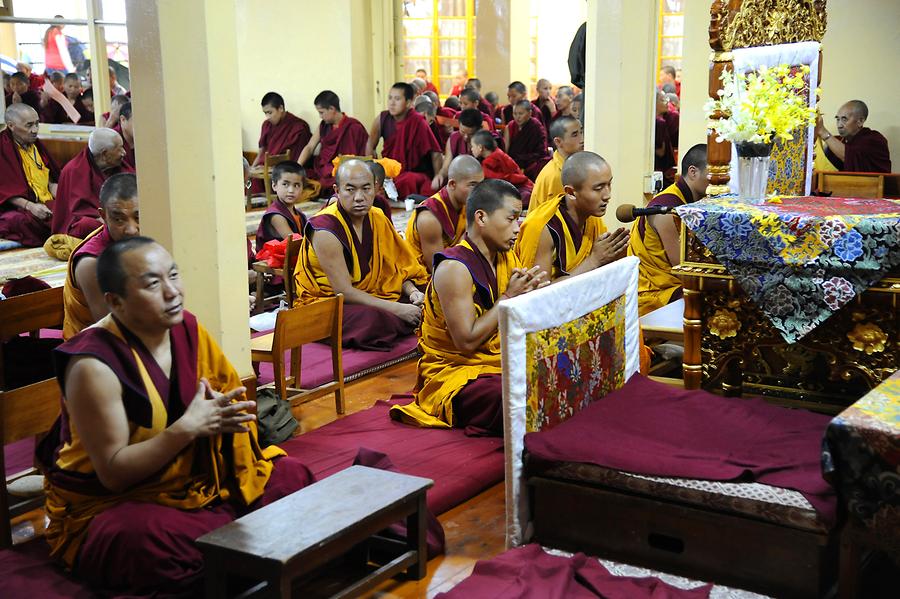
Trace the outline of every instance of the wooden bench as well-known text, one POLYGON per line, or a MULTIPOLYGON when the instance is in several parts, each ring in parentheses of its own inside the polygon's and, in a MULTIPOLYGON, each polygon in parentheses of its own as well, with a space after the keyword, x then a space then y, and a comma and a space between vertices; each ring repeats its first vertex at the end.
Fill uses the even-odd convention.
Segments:
POLYGON ((389 526, 405 518, 407 527, 407 539, 402 553, 337 593, 333 597, 355 597, 384 580, 404 570, 411 579, 422 580, 426 571, 426 492, 433 484, 432 480, 361 466, 353 466, 275 502, 197 539, 197 543, 204 555, 206 574, 206 597, 213 598, 228 596, 228 574, 265 582, 250 589, 255 594, 291 598, 292 581, 344 555, 389 526))

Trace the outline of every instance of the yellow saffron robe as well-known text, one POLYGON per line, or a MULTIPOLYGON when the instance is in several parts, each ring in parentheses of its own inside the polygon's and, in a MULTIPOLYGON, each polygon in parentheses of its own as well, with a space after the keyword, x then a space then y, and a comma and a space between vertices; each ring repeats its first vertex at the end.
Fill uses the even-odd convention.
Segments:
POLYGON ((50 170, 48 165, 44 161, 36 145, 33 144, 27 149, 17 144, 26 180, 29 186, 35 194, 37 200, 43 203, 47 203, 55 199, 49 189, 50 179, 50 170))
POLYGON ((536 179, 529 203, 529 211, 533 209, 565 192, 561 180, 561 173, 566 158, 557 149, 553 154, 552 158, 543 168, 536 179))
MULTIPOLYGON (((647 217, 642 215, 633 223, 630 234, 628 254, 640 258, 638 288, 639 296, 638 309, 641 316, 667 305, 682 288, 681 280, 671 272, 672 268, 662 241, 657 231, 651 226, 647 217)), ((692 192, 680 176, 677 181, 655 196, 648 206, 676 206, 686 204, 688 198, 692 198, 692 192)))
MULTIPOLYGON (((66 416, 66 401, 62 400, 63 415, 37 451, 45 473, 46 511, 50 521, 45 535, 53 556, 72 567, 92 519, 108 508, 129 501, 154 503, 185 510, 200 509, 217 500, 238 500, 247 506, 261 496, 273 469, 272 459, 287 454, 276 446, 260 449, 255 422, 247 423, 250 432, 197 439, 178 454, 165 468, 122 493, 113 493, 102 486, 72 420, 66 416)), ((112 316, 108 316, 58 348, 55 358, 94 355, 116 371, 120 363, 123 372, 116 372, 123 384, 123 403, 129 416, 130 444, 136 444, 162 433, 167 427, 168 413, 160 391, 150 375, 151 364, 146 364, 138 350, 112 316), (146 421, 138 422, 132 415, 143 414, 146 421)), ((214 390, 225 392, 242 385, 239 376, 209 334, 190 313, 185 312, 185 322, 172 328, 173 373, 176 369, 180 392, 169 397, 169 403, 181 401, 186 393, 196 391, 200 378, 206 377, 214 390)), ((64 387, 64 367, 58 369, 60 384, 64 387)))
POLYGON ((295 272, 296 297, 295 306, 308 304, 322 298, 334 296, 334 291, 317 257, 312 242, 312 236, 328 230, 343 244, 345 257, 353 286, 375 297, 391 301, 398 301, 402 294, 402 284, 409 279, 418 285, 425 285, 428 280, 428 273, 416 257, 408 244, 399 236, 390 219, 378 208, 370 208, 364 228, 363 240, 357 239, 349 218, 340 208, 337 202, 326 207, 310 219, 302 242, 295 272))
MULTIPOLYGON (((420 334, 419 347, 423 354, 417 365, 416 402, 401 406, 392 406, 391 416, 407 423, 425 427, 450 428, 455 424, 452 400, 466 384, 483 374, 498 374, 502 372, 501 364, 499 331, 495 331, 475 352, 463 352, 456 348, 450 335, 438 295, 431 282, 426 291, 425 311, 420 334)), ((480 317, 494 305, 505 291, 514 268, 521 267, 513 251, 497 253, 496 274, 496 288, 486 279, 491 276, 482 269, 479 273, 476 265, 478 259, 485 261, 465 238, 458 245, 435 255, 435 269, 442 260, 456 259, 466 265, 473 274, 472 292, 476 318, 480 317)))
POLYGON ((465 234, 467 225, 465 210, 457 210, 453 207, 446 186, 417 206, 408 222, 405 237, 407 242, 420 263, 425 267, 424 257, 421 245, 421 241, 416 224, 418 216, 422 211, 428 211, 432 213, 441 225, 444 247, 450 247, 457 244, 465 234))
POLYGON ((66 277, 63 290, 64 310, 63 339, 69 339, 82 330, 93 324, 94 319, 82 290, 75 285, 75 270, 77 259, 83 256, 97 257, 112 242, 104 225, 97 229, 77 245, 69 257, 66 277))

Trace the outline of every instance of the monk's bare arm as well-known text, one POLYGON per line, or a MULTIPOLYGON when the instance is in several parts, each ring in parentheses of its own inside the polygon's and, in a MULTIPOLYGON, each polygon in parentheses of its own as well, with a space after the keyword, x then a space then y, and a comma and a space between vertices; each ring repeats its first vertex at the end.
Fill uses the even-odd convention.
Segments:
POLYGON ((97 259, 93 257, 84 257, 77 261, 74 274, 76 286, 82 291, 91 313, 94 322, 98 321, 108 314, 109 310, 104 298, 104 295, 100 289, 96 274, 96 269, 97 259))
POLYGON ((510 139, 509 128, 508 123, 507 125, 503 130, 503 137, 504 147, 506 151, 508 151, 510 146, 510 139))
POLYGON ((446 181, 449 169, 449 165, 453 158, 450 146, 449 138, 445 144, 445 146, 441 168, 438 174, 441 180, 441 185, 446 181))
POLYGON ((539 266, 542 270, 548 273, 553 273, 553 256, 555 247, 552 236, 546 225, 541 232, 535 259, 535 266, 539 266))
POLYGON ((845 160, 846 148, 844 142, 832 135, 824 125, 822 115, 818 114, 815 129, 816 135, 821 139, 824 146, 828 149, 841 161, 845 160))
POLYGON ((369 137, 366 146, 366 155, 369 156, 376 157, 375 150, 378 145, 381 136, 380 119, 380 115, 374 119, 369 131, 369 137))
POLYGON ((277 214, 270 217, 270 223, 280 239, 284 239, 286 237, 291 236, 293 232, 286 218, 277 214))
POLYGON ((489 310, 477 318, 472 296, 473 279, 465 265, 455 260, 444 260, 434 272, 433 284, 446 320, 448 330, 455 346, 462 352, 474 352, 498 329, 498 302, 489 310))
MULTIPOLYGON (((432 163, 433 172, 438 173, 442 171, 444 156, 441 152, 431 152, 430 156, 432 163)), ((437 191, 437 189, 434 190, 437 191)))
POLYGON ((648 217, 648 222, 657 232, 663 244, 669 263, 673 266, 680 264, 680 233, 675 224, 675 217, 671 215, 652 215, 648 217))
POLYGON ((433 269, 433 259, 435 254, 443 250, 444 246, 442 230, 440 224, 435 216, 427 210, 423 210, 416 215, 416 228, 419 235, 425 266, 430 274, 433 269))
POLYGON ((297 161, 299 164, 303 165, 313 156, 314 152, 320 141, 319 129, 317 128, 312 134, 311 138, 307 145, 302 149, 297 161))
MULTIPOLYGON (((30 201, 22 197, 12 197, 9 201, 13 205, 30 213, 40 220, 49 220, 52 216, 52 211, 43 203, 30 201)), ((51 192, 55 198, 56 184, 50 184, 51 192)))
MULTIPOLYGON (((245 430, 241 423, 255 419, 253 415, 239 412, 253 406, 253 402, 229 403, 238 393, 232 392, 214 400, 205 401, 202 386, 182 417, 159 434, 139 443, 129 444, 129 424, 122 399, 122 385, 111 369, 95 357, 75 357, 67 366, 65 395, 69 414, 101 483, 109 490, 117 493, 122 492, 162 469, 191 442, 198 437, 245 430)), ((243 388, 234 391, 243 392, 243 388)))

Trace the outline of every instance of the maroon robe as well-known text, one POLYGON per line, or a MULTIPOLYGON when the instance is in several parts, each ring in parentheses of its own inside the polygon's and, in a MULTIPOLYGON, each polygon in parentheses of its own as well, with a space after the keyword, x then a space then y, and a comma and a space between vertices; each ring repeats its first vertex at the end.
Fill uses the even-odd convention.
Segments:
POLYGON ((451 108, 445 107, 436 107, 436 116, 453 119, 457 118, 459 113, 451 108))
POLYGON ((295 207, 288 206, 276 198, 268 208, 263 215, 257 230, 255 239, 256 247, 258 253, 268 241, 282 239, 282 237, 271 224, 272 216, 279 215, 285 218, 294 234, 302 234, 304 228, 307 222, 307 217, 295 207))
POLYGON ((82 151, 69 161, 60 174, 51 227, 52 234, 66 234, 80 239, 84 238, 102 224, 99 215, 99 193, 104 182, 112 175, 124 172, 133 172, 133 168, 124 162, 118 167, 103 171, 97 166, 89 149, 85 147, 82 151))
POLYGON ((483 98, 479 98, 478 108, 493 124, 493 115, 494 109, 492 105, 483 98))
POLYGON ((382 156, 399 161, 403 167, 403 171, 394 181, 400 200, 411 194, 431 195, 431 181, 434 176, 431 159, 431 153, 441 153, 442 149, 423 116, 413 110, 409 110, 403 119, 398 121, 392 117, 388 111, 383 111, 380 116, 381 134, 384 140, 382 156))
MULTIPOLYGON (((41 116, 42 111, 40 103, 40 97, 38 93, 29 89, 29 90, 20 95, 21 102, 30 106, 41 116)), ((5 106, 9 107, 12 103, 12 92, 5 95, 5 106)))
MULTIPOLYGON (((296 161, 303 149, 308 143, 312 136, 310 128, 304 120, 286 111, 278 125, 272 125, 267 119, 262 123, 258 146, 269 155, 277 155, 290 151, 290 159, 296 161)), ((252 179, 251 194, 261 194, 266 192, 262 179, 252 179)), ((264 160, 260 157, 260 163, 264 160)))
POLYGON ((438 142, 441 147, 445 147, 447 141, 451 135, 444 126, 440 125, 436 119, 428 126, 431 130, 438 142))
POLYGON ((368 133, 364 125, 355 118, 344 115, 342 119, 337 126, 326 124, 323 120, 319 125, 320 152, 315 160, 313 173, 321 185, 322 197, 329 197, 333 190, 334 178, 332 174, 334 167, 332 163, 333 159, 341 155, 352 155, 361 156, 365 155, 368 133))
POLYGON ((891 163, 887 139, 877 131, 864 127, 855 136, 846 141, 839 137, 845 143, 845 155, 844 160, 839 159, 826 145, 825 156, 839 171, 852 172, 866 172, 891 173, 891 163))
POLYGON ((551 157, 548 150, 546 130, 539 120, 534 116, 520 128, 514 120, 508 124, 509 138, 509 148, 507 153, 533 182, 551 157))
POLYGON ((430 81, 426 81, 425 91, 431 91, 439 95, 439 92, 435 85, 430 81))
POLYGON ((537 118, 545 128, 548 128, 553 116, 553 109, 547 104, 539 104, 537 99, 532 100, 533 110, 533 117, 537 118))
POLYGON ((513 107, 511 104, 507 104, 497 108, 496 114, 501 120, 502 123, 507 124, 514 121, 513 114, 513 107))
POLYGON ((455 131, 450 135, 449 140, 451 155, 454 158, 460 155, 471 155, 471 150, 469 145, 459 131, 455 131))
MULTIPOLYGON (((65 124, 69 125, 74 124, 68 114, 60 103, 53 99, 50 99, 47 104, 40 113, 41 122, 52 124, 65 124)), ((84 108, 79 106, 80 102, 80 97, 73 103, 80 116, 84 108)))
POLYGON ((124 161, 133 169, 137 168, 136 167, 135 148, 129 144, 124 135, 120 123, 116 123, 112 128, 115 132, 119 133, 123 141, 123 148, 125 149, 126 155, 124 161))
POLYGON ((656 116, 655 125, 655 147, 657 150, 662 148, 664 152, 662 156, 654 154, 654 170, 662 172, 665 186, 669 186, 675 182, 676 159, 675 154, 675 145, 677 141, 673 142, 670 122, 664 115, 656 116))
MULTIPOLYGON (((21 197, 31 201, 37 201, 34 193, 26 179, 17 145, 10 130, 0 131, 0 238, 17 242, 26 247, 41 247, 50 234, 50 222, 38 220, 29 212, 13 205, 9 200, 15 197, 21 197)), ((59 169, 54 160, 39 139, 34 143, 46 168, 50 169, 50 182, 56 182, 59 178, 59 169)), ((53 210, 53 202, 49 202, 47 206, 53 210)))

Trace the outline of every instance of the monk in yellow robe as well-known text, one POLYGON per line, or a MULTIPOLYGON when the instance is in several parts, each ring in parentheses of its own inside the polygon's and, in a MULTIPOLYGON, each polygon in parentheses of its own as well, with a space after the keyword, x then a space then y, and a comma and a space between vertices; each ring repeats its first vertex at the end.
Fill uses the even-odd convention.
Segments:
MULTIPOLYGON (((682 285, 680 279, 672 273, 671 269, 680 263, 680 222, 675 214, 659 214, 639 217, 633 224, 630 235, 629 254, 640 258, 638 290, 639 294, 639 315, 644 315, 682 297, 682 285)), ((705 144, 696 144, 682 157, 681 174, 676 181, 653 198, 648 206, 675 207, 704 198, 707 185, 707 148, 705 144)))
POLYGON ((491 179, 477 185, 466 202, 467 234, 460 243, 436 254, 434 276, 426 291, 425 313, 420 336, 420 349, 424 353, 417 366, 416 401, 404 406, 394 406, 391 411, 392 417, 414 425, 443 428, 456 427, 466 428, 468 434, 502 434, 502 397, 500 347, 498 329, 498 304, 501 299, 514 297, 546 284, 546 274, 537 267, 527 270, 521 268, 512 249, 519 229, 518 218, 522 208, 520 195, 516 188, 506 181, 491 179))
POLYGON ((425 295, 419 288, 427 283, 428 273, 382 211, 372 207, 375 196, 374 176, 364 161, 354 159, 342 162, 336 173, 335 191, 339 200, 312 216, 306 226, 295 272, 296 298, 294 306, 303 305, 340 293, 344 295, 343 330, 343 347, 380 351, 390 351, 398 338, 412 334, 420 323, 425 295))
POLYGON ((183 306, 184 298, 177 267, 167 251, 148 237, 133 237, 112 243, 98 258, 97 276, 111 313, 54 350, 56 372, 63 392, 62 415, 37 450, 46 479, 47 538, 52 555, 105 595, 195 596, 202 591, 203 559, 193 539, 313 482, 309 469, 276 447, 260 448, 251 401, 246 401, 238 375, 207 332, 183 306))
POLYGON ((460 155, 452 160, 448 171, 449 179, 446 186, 417 206, 407 225, 406 239, 422 265, 431 273, 433 258, 436 253, 459 242, 465 233, 466 229, 465 207, 468 196, 474 187, 484 180, 483 170, 477 159, 470 155, 460 155))
POLYGON ((63 289, 64 309, 63 338, 68 339, 108 314, 108 309, 96 275, 96 266, 99 255, 113 242, 140 234, 138 201, 136 177, 134 173, 120 173, 110 177, 101 187, 99 197, 100 206, 99 212, 103 225, 88 235, 72 252, 68 261, 67 274, 63 289))
POLYGON ((563 116, 553 121, 549 129, 549 135, 556 148, 550 161, 545 165, 536 178, 529 205, 529 210, 533 210, 544 202, 554 199, 564 192, 561 176, 564 163, 569 156, 584 150, 584 141, 581 123, 573 117, 563 116))

